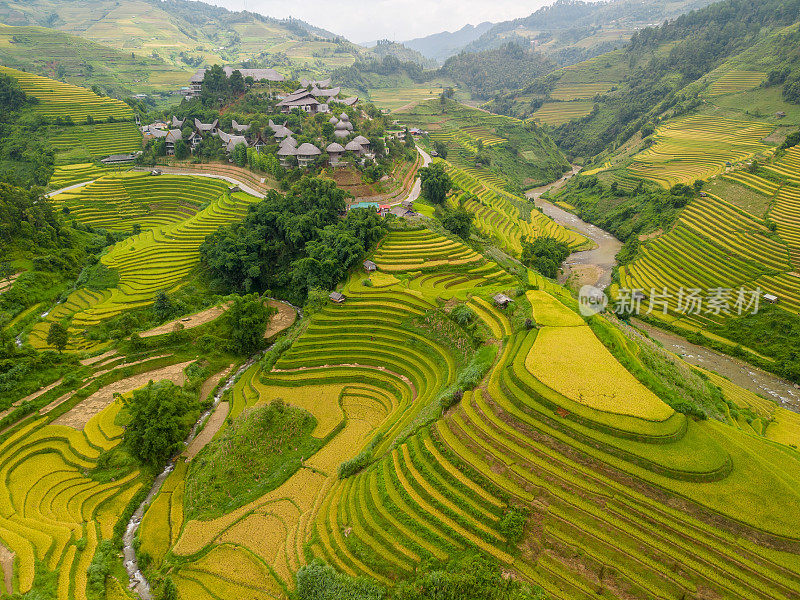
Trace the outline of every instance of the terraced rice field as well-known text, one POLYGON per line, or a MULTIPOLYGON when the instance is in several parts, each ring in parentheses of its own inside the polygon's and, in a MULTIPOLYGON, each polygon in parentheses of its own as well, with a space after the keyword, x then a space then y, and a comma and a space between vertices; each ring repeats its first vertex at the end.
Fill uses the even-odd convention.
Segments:
POLYGON ((610 90, 616 84, 609 82, 575 83, 563 83, 559 82, 554 89, 549 95, 553 100, 561 101, 584 100, 592 99, 598 94, 602 94, 610 90))
POLYGON ((530 118, 547 125, 559 125, 588 115, 592 110, 594 106, 592 102, 575 100, 577 101, 551 102, 544 103, 539 109, 537 109, 530 118))
POLYGON ((760 141, 770 134, 774 127, 761 123, 735 120, 705 115, 694 115, 674 120, 658 128, 655 134, 656 143, 651 147, 637 154, 628 169, 634 175, 648 179, 667 187, 680 183, 690 184, 699 179, 706 180, 725 171, 727 161, 734 164, 764 152, 769 148, 760 141))
POLYGON ((114 525, 139 487, 138 472, 132 472, 112 482, 103 484, 89 478, 85 473, 96 465, 101 452, 111 449, 121 441, 124 429, 113 422, 122 405, 118 401, 93 417, 82 431, 63 426, 48 424, 46 418, 34 419, 20 428, 0 445, 0 472, 5 483, 0 491, 0 541, 16 554, 14 590, 24 594, 32 589, 37 561, 46 569, 58 573, 55 592, 58 600, 84 600, 86 596, 87 569, 100 542, 112 537, 114 525))
POLYGON ((764 72, 754 71, 735 70, 727 72, 708 87, 708 94, 714 96, 745 91, 759 86, 766 76, 764 72))
MULTIPOLYGON (((677 312, 680 288, 697 288, 705 290, 716 288, 737 289, 741 287, 752 290, 761 283, 764 290, 775 288, 768 283, 774 277, 792 270, 788 245, 770 237, 764 222, 741 211, 722 199, 710 195, 692 202, 685 210, 678 221, 669 232, 650 241, 643 247, 640 257, 631 264, 620 268, 621 287, 642 289, 649 296, 651 288, 660 292, 665 286, 671 295, 670 310, 677 312), (704 257, 701 263, 693 259, 698 253, 704 257)), ((698 326, 711 320, 716 321, 725 317, 703 313, 684 320, 688 323, 698 326)), ((735 292, 730 299, 731 309, 736 298, 735 292)), ((654 314, 660 315, 660 305, 654 314)), ((799 290, 793 290, 795 297, 799 290)))
POLYGON ((227 183, 216 179, 166 175, 156 176, 138 172, 107 175, 79 189, 58 194, 51 199, 54 205, 62 208, 66 206, 69 210, 69 217, 93 226, 118 231, 130 231, 135 224, 146 230, 189 219, 203 208, 218 199, 227 189, 227 183))
MULTIPOLYGON (((344 573, 370 576, 387 584, 413 572, 423 560, 448 558, 476 548, 495 558, 504 570, 543 587, 551 598, 569 600, 598 597, 674 599, 699 588, 717 597, 788 600, 800 593, 797 459, 760 438, 719 423, 694 421, 672 411, 615 361, 577 314, 543 289, 528 293, 532 316, 543 329, 517 327, 486 298, 519 283, 489 262, 463 270, 449 267, 426 273, 413 268, 418 248, 438 237, 420 232, 392 232, 384 245, 393 250, 393 263, 411 265, 380 287, 364 286, 365 274, 354 274, 342 290, 348 301, 323 308, 269 373, 253 365, 236 383, 230 401, 230 416, 285 392, 328 424, 329 441, 280 487, 214 520, 185 522, 176 535, 182 515, 172 515, 180 485, 177 475, 148 511, 143 528, 156 530, 154 554, 160 557, 168 546, 179 559, 172 575, 181 593, 202 600, 225 594, 256 598, 286 598, 294 586, 294 571, 312 557, 321 557, 344 573), (453 297, 468 301, 500 345, 498 360, 485 380, 442 417, 413 433, 425 415, 438 416, 437 395, 457 378, 458 361, 444 345, 405 324, 453 297), (588 380, 608 378, 628 383, 611 391, 613 399, 591 404, 562 379, 550 387, 526 366, 551 331, 557 334, 580 330, 586 343, 574 351, 588 380), (531 523, 520 551, 506 539, 500 522, 509 505, 531 507, 531 523), (372 444, 367 468, 346 478, 337 478, 338 465, 372 444), (775 506, 753 501, 752 487, 774 491, 775 506)), ((577 367, 557 368, 566 351, 561 347, 536 356, 545 373, 580 378, 577 367)), ((553 295, 565 293, 551 283, 553 295)), ((456 242, 450 253, 463 251, 456 242)))
POLYGON ((764 168, 776 174, 782 178, 787 180, 795 185, 800 184, 800 147, 796 146, 787 150, 785 155, 771 164, 765 164, 764 168))
POLYGON ((199 247, 205 238, 219 227, 243 219, 249 205, 258 199, 240 192, 229 195, 225 184, 213 179, 163 175, 158 177, 132 173, 107 176, 73 195, 65 192, 54 197, 61 203, 74 202, 77 219, 114 229, 126 231, 137 221, 144 231, 115 245, 101 260, 104 265, 118 273, 119 281, 115 287, 97 292, 80 288, 52 310, 46 319, 34 326, 28 341, 35 347, 44 347, 49 323, 56 319, 69 319, 71 335, 69 350, 85 350, 92 345, 81 337, 82 329, 130 309, 146 306, 153 302, 158 291, 175 290, 199 261, 199 247), (98 190, 105 203, 100 205, 94 192, 98 190))
POLYGON ((90 90, 6 67, 0 65, 0 73, 8 75, 18 80, 23 91, 40 100, 39 104, 34 106, 33 110, 37 113, 50 117, 71 117, 76 123, 85 122, 88 116, 92 116, 96 120, 105 120, 111 117, 121 120, 133 120, 133 110, 122 101, 111 98, 97 96, 90 90))
POLYGON ((74 149, 81 149, 94 158, 100 158, 115 154, 129 153, 141 150, 142 146, 142 135, 135 123, 131 122, 120 122, 118 123, 102 123, 90 125, 78 125, 67 127, 60 133, 53 136, 50 141, 56 150, 63 151, 74 149))
POLYGON ((483 262, 482 257, 470 249, 459 243, 427 230, 417 230, 397 234, 384 241, 376 252, 374 260, 381 270, 388 271, 405 271, 419 269, 430 269, 445 266, 473 265, 483 262))
POLYGON ((789 247, 793 265, 796 271, 800 271, 800 186, 784 185, 777 193, 768 217, 777 224, 777 232, 789 247))
POLYGON ((478 199, 466 200, 464 207, 475 214, 475 224, 482 234, 497 241, 497 244, 512 255, 519 256, 522 250, 522 242, 526 239, 542 236, 551 236, 576 248, 588 243, 585 237, 556 223, 538 211, 532 209, 529 219, 523 219, 516 203, 525 202, 521 199, 513 196, 494 183, 492 179, 473 169, 471 173, 464 169, 460 169, 447 162, 446 168, 454 183, 463 190, 470 193, 478 199))
POLYGON ((120 167, 108 167, 93 163, 79 163, 70 165, 56 166, 52 177, 49 183, 49 187, 56 190, 71 186, 76 184, 94 180, 109 174, 115 171, 121 170, 120 167))

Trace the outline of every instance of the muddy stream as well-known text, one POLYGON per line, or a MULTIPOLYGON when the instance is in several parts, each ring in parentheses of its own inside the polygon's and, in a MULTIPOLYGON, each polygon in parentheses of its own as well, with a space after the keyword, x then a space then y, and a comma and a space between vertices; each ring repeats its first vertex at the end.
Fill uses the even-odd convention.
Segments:
MULTIPOLYGON (((634 319, 633 324, 663 345, 668 350, 676 354, 692 365, 716 372, 740 386, 795 412, 800 412, 800 387, 771 373, 762 370, 744 361, 689 342, 680 336, 634 319)), ((555 221, 586 236, 596 244, 596 248, 572 253, 566 260, 559 282, 564 283, 572 276, 572 281, 595 286, 603 289, 610 284, 613 269, 616 264, 616 256, 623 244, 610 234, 596 226, 584 221, 574 214, 540 197, 547 191, 561 187, 581 169, 575 166, 572 172, 553 184, 530 190, 527 195, 544 213, 555 221)))

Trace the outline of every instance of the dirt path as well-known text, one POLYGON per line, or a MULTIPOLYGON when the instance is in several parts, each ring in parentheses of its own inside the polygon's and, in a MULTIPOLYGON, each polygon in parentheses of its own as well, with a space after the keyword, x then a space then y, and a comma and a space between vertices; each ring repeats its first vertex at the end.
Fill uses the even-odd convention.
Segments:
POLYGON ((277 314, 272 317, 265 333, 264 337, 268 339, 283 331, 292 325, 296 320, 298 315, 297 310, 290 304, 276 300, 271 300, 267 302, 269 306, 278 310, 277 314))
POLYGON ((212 439, 220 429, 224 423, 230 410, 230 406, 228 402, 220 402, 216 409, 210 416, 203 429, 190 443, 183 454, 187 457, 187 462, 193 459, 212 439))
POLYGON ((114 356, 117 355, 117 350, 110 350, 98 356, 96 356, 78 361, 84 366, 97 366, 101 363, 114 356))
POLYGON ((170 322, 138 334, 143 338, 155 336, 170 333, 175 330, 176 325, 183 325, 183 329, 191 329, 199 326, 214 320, 224 313, 230 307, 230 303, 210 308, 192 315, 180 318, 170 322))
POLYGON ((265 198, 265 194, 253 188, 250 184, 229 175, 223 175, 211 172, 206 172, 189 170, 187 171, 176 167, 160 166, 159 168, 164 174, 203 177, 219 179, 238 186, 244 192, 258 198, 265 198))
POLYGON ((9 276, 8 278, 0 280, 0 295, 9 289, 10 289, 13 284, 16 280, 21 274, 21 272, 19 272, 9 276))
POLYGON ((201 402, 205 401, 219 381, 224 377, 229 377, 232 371, 233 365, 232 363, 228 368, 224 369, 208 378, 201 387, 199 397, 201 402))
POLYGON ((110 384, 102 388, 79 403, 65 414, 57 418, 53 423, 68 426, 82 431, 90 418, 108 406, 113 402, 115 394, 125 394, 144 386, 148 384, 151 380, 155 382, 166 380, 171 381, 177 385, 183 385, 185 378, 184 369, 194 361, 187 361, 129 377, 110 384))
POLYGON ((6 591, 9 595, 13 593, 13 565, 15 557, 15 553, 12 552, 1 543, 0 544, 0 568, 2 568, 6 591))
POLYGON ((581 169, 575 166, 570 174, 551 184, 531 190, 526 194, 545 214, 556 222, 582 234, 594 242, 597 246, 592 249, 572 253, 565 261, 562 275, 559 279, 559 283, 563 283, 572 277, 573 282, 579 287, 585 284, 604 289, 611 283, 612 272, 616 264, 616 256, 622 247, 622 243, 609 233, 592 224, 585 222, 577 216, 540 197, 545 191, 558 189, 566 184, 568 180, 581 169))
POLYGON ((759 395, 773 400, 782 406, 795 412, 800 412, 800 388, 794 384, 775 375, 762 370, 741 360, 689 342, 679 335, 665 331, 633 318, 630 322, 659 342, 667 349, 673 352, 689 363, 717 373, 729 379, 734 383, 759 395))
POLYGON ((18 406, 25 402, 31 401, 46 393, 59 385, 63 382, 63 378, 61 378, 46 387, 42 388, 31 394, 14 403, 13 406, 18 406))

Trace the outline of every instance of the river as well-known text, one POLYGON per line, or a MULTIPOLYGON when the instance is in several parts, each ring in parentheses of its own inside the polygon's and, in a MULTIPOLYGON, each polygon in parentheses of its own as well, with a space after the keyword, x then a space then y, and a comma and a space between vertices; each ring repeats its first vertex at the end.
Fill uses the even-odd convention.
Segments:
POLYGON ((558 279, 559 283, 565 283, 571 278, 572 287, 578 288, 585 284, 604 289, 611 283, 613 269, 616 265, 616 256, 622 247, 622 243, 609 233, 592 224, 585 222, 574 214, 540 197, 547 191, 555 190, 565 185, 568 180, 579 171, 580 167, 575 166, 569 174, 552 184, 531 190, 526 195, 549 217, 558 223, 582 234, 594 242, 595 247, 591 249, 572 253, 566 260, 562 267, 562 272, 558 279))
MULTIPOLYGON (((729 379, 736 384, 759 395, 773 400, 780 405, 795 412, 800 412, 800 388, 791 382, 756 367, 746 362, 702 346, 695 345, 678 335, 634 319, 633 324, 663 345, 668 350, 683 358, 686 362, 715 372, 729 379)), ((583 234, 595 243, 596 247, 590 250, 575 252, 566 259, 559 282, 564 283, 571 276, 581 284, 589 284, 603 289, 610 284, 613 270, 616 265, 616 256, 623 244, 609 233, 581 219, 574 214, 540 198, 545 191, 561 188, 581 167, 573 167, 572 172, 553 184, 530 190, 527 195, 548 216, 558 223, 583 234)))

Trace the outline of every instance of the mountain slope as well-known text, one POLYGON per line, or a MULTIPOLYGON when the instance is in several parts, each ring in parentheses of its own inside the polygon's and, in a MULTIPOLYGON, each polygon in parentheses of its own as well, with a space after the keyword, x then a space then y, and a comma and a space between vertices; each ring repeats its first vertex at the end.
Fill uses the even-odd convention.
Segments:
POLYGON ((488 21, 475 26, 468 24, 453 33, 447 31, 403 42, 406 47, 416 50, 428 58, 441 62, 456 54, 462 49, 492 28, 493 24, 488 21))
POLYGON ((99 85, 106 93, 118 96, 130 95, 135 92, 147 92, 176 89, 186 84, 190 72, 168 64, 157 58, 136 55, 118 50, 72 35, 57 30, 31 26, 12 27, 0 24, 0 64, 44 76, 62 79, 70 83, 83 86, 99 85))
MULTIPOLYGON (((279 20, 249 12, 233 12, 201 2, 185 0, 36 0, 27 3, 17 0, 1 0, 0 5, 0 22, 10 25, 40 25, 80 36, 89 40, 141 56, 157 56, 174 65, 190 69, 206 64, 221 63, 240 63, 253 60, 271 67, 277 66, 288 75, 296 69, 299 76, 306 72, 324 74, 335 67, 348 65, 371 52, 327 31, 295 19, 279 20)), ((401 46, 397 48, 384 48, 384 52, 401 52, 406 59, 426 60, 420 55, 401 46)))
POLYGON ((620 46, 638 29, 679 15, 690 10, 710 4, 711 0, 676 0, 665 2, 658 0, 619 0, 608 2, 585 2, 581 0, 559 0, 553 4, 542 8, 524 18, 498 23, 478 39, 464 48, 468 52, 475 52, 499 47, 511 41, 529 44, 549 55, 562 64, 574 63, 620 46))

